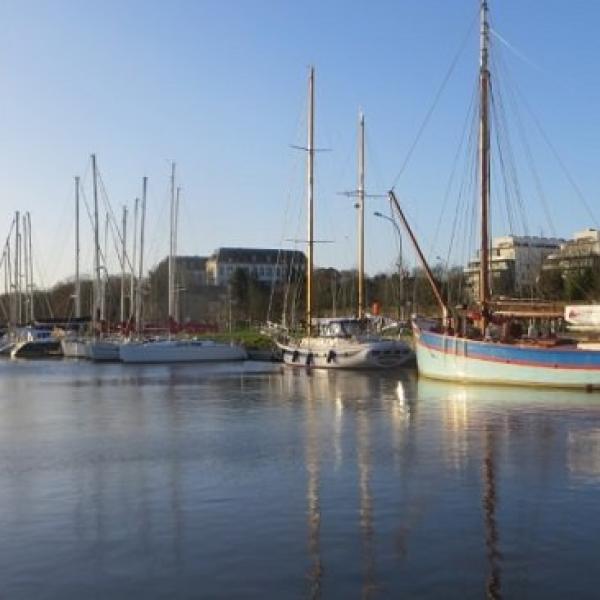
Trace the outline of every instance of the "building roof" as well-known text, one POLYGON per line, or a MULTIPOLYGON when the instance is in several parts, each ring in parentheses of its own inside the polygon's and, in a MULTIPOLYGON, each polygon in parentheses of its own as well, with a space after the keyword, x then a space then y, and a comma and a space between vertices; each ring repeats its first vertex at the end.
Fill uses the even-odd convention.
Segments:
POLYGON ((526 246, 533 247, 543 247, 554 246, 558 247, 560 244, 565 242, 565 240, 561 238, 536 236, 528 236, 508 235, 506 236, 494 237, 492 246, 501 248, 506 247, 526 246))
MULTIPOLYGON (((208 259, 207 257, 194 255, 178 255, 174 256, 174 260, 177 266, 183 266, 189 269, 194 270, 204 270, 208 259)), ((157 268, 164 264, 168 263, 168 255, 158 263, 155 268, 157 268)))
POLYGON ((305 257, 303 252, 296 250, 253 248, 220 247, 211 255, 210 259, 222 262, 243 263, 271 263, 296 261, 304 263, 305 257))

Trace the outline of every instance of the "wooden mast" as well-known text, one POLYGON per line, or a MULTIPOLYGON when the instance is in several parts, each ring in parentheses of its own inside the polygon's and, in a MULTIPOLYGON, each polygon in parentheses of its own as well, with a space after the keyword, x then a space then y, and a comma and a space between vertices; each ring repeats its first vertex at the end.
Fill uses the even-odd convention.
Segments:
POLYGON ((309 337, 312 335, 312 305, 313 301, 312 294, 314 235, 313 224, 314 202, 314 94, 314 68, 312 65, 309 72, 308 95, 308 120, 307 143, 307 209, 308 229, 307 252, 306 304, 306 330, 309 337))
POLYGON ((486 0, 481 0, 480 9, 480 71, 479 76, 480 108, 479 139, 479 168, 481 211, 481 237, 480 260, 479 302, 482 313, 482 334, 487 324, 490 297, 489 276, 489 211, 490 189, 490 143, 489 110, 490 75, 488 66, 489 40, 488 5, 486 0))
POLYGON ((365 186, 365 157, 364 153, 365 147, 365 141, 364 114, 360 111, 359 116, 358 164, 358 228, 358 306, 357 317, 360 319, 364 317, 365 307, 364 259, 364 218, 365 186))

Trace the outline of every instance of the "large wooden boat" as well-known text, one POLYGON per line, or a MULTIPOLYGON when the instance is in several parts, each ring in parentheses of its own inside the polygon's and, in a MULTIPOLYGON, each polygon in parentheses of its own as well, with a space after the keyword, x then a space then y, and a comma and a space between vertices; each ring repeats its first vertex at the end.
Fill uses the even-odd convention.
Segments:
POLYGON ((465 382, 583 388, 588 389, 600 388, 600 353, 599 346, 581 344, 556 338, 541 339, 518 336, 511 340, 509 336, 492 336, 488 334, 490 324, 510 318, 510 311, 496 311, 491 295, 489 264, 490 137, 489 119, 490 73, 488 67, 489 39, 488 0, 480 0, 479 135, 480 235, 480 260, 477 332, 470 336, 465 335, 464 320, 467 316, 451 312, 443 299, 431 271, 393 191, 389 192, 390 201, 409 234, 441 310, 442 318, 436 322, 430 319, 412 318, 419 374, 432 378, 465 382))
POLYGON ((437 379, 496 384, 527 385, 600 389, 600 351, 582 348, 574 343, 565 343, 560 340, 522 340, 506 343, 470 339, 449 334, 439 330, 429 321, 416 318, 413 322, 418 369, 420 374, 437 379))

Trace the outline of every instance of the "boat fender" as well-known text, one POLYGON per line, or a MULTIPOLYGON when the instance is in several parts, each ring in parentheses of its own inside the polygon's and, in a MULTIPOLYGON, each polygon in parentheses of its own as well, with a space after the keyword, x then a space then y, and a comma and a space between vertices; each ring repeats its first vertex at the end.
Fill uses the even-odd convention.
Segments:
POLYGON ((336 354, 334 350, 330 350, 327 355, 327 363, 330 363, 334 361, 336 357, 336 354))
POLYGON ((308 366, 312 364, 313 362, 313 355, 312 353, 308 353, 306 357, 306 365, 308 366))
POLYGON ((299 353, 296 349, 292 354, 292 362, 297 362, 299 355, 299 353))

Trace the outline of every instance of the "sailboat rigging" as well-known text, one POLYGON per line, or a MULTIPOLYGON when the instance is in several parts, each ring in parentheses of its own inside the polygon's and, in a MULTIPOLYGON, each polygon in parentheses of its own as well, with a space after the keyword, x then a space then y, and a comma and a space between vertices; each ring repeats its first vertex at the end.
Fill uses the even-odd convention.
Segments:
MULTIPOLYGON (((119 358, 124 363, 164 363, 187 362, 228 361, 243 360, 247 358, 246 350, 239 345, 219 343, 209 340, 179 339, 170 337, 178 318, 177 297, 175 286, 178 216, 180 188, 176 187, 175 175, 176 171, 175 165, 172 161, 170 181, 170 224, 168 270, 168 304, 169 338, 164 340, 142 341, 132 341, 119 345, 119 358)), ((147 178, 144 178, 143 187, 138 287, 136 297, 136 326, 140 331, 141 305, 141 287, 143 264, 144 225, 146 206, 147 178)))
POLYGON ((442 319, 441 326, 430 319, 412 318, 419 374, 433 378, 469 382, 568 387, 591 389, 600 388, 600 351, 591 349, 567 339, 553 338, 539 340, 510 335, 509 328, 510 322, 494 314, 490 283, 489 225, 491 157, 489 114, 491 79, 489 67, 489 15, 488 0, 480 0, 479 107, 478 159, 480 218, 480 244, 479 289, 477 303, 479 329, 467 330, 467 316, 465 312, 451 315, 416 239, 392 189, 389 193, 390 203, 406 229, 418 255, 440 308, 442 319), (491 328, 503 325, 507 333, 494 337, 491 328))
POLYGON ((308 87, 307 162, 307 258, 306 281, 306 315, 305 336, 299 339, 282 338, 277 343, 286 365, 334 369, 391 368, 399 366, 409 361, 413 355, 408 345, 398 340, 384 339, 368 330, 364 309, 364 116, 359 116, 359 174, 358 178, 359 218, 359 296, 356 318, 342 318, 316 319, 314 315, 313 292, 314 246, 314 181, 315 77, 314 66, 309 70, 308 87))

